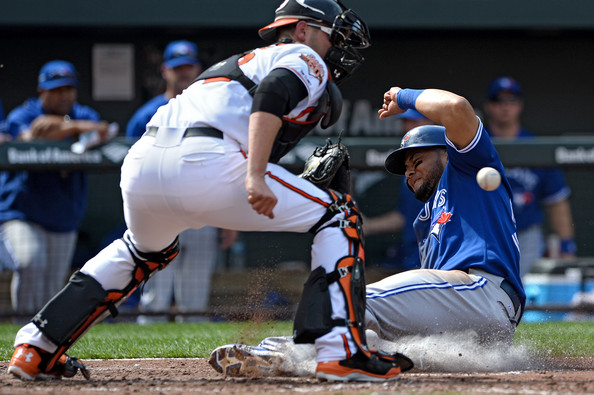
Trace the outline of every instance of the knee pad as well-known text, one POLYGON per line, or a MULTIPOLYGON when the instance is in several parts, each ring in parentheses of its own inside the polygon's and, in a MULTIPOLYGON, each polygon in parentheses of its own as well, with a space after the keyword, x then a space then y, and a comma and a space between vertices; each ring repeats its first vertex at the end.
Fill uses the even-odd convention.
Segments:
POLYGON ((100 283, 90 276, 78 271, 72 275, 67 285, 31 320, 45 336, 59 347, 56 351, 45 368, 46 371, 52 368, 56 360, 82 336, 86 331, 109 315, 117 316, 117 308, 128 296, 157 271, 162 269, 178 255, 179 249, 178 239, 165 249, 156 253, 142 253, 135 248, 126 234, 122 240, 126 245, 135 263, 135 267, 130 282, 122 290, 104 290, 100 283))
POLYGON ((340 228, 348 239, 355 244, 356 253, 354 255, 360 257, 364 262, 364 253, 363 249, 364 243, 364 239, 362 231, 362 218, 361 213, 355 202, 349 194, 342 194, 333 190, 327 190, 332 199, 332 203, 328 205, 326 213, 322 217, 308 232, 315 234, 329 227, 336 227, 340 228), (338 213, 342 213, 343 218, 339 218, 335 221, 331 221, 338 213))

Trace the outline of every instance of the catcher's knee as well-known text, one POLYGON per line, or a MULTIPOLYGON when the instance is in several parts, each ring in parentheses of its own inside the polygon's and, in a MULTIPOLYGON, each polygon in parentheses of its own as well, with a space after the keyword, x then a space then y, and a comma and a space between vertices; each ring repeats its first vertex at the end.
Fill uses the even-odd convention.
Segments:
POLYGON ((327 228, 336 227, 341 229, 348 240, 354 243, 356 251, 354 255, 359 257, 364 261, 364 254, 363 249, 364 239, 362 231, 362 218, 361 213, 355 202, 349 194, 342 194, 333 190, 327 190, 333 202, 327 207, 327 211, 322 217, 308 232, 315 234, 327 228), (336 216, 340 213, 342 215, 336 216))
POLYGON ((123 240, 130 252, 135 264, 129 283, 121 289, 105 290, 97 280, 87 274, 77 271, 71 277, 67 285, 34 317, 32 321, 46 337, 59 347, 48 365, 47 369, 51 368, 57 359, 85 333, 90 327, 104 319, 109 314, 114 317, 118 315, 117 308, 124 300, 157 271, 162 269, 177 256, 179 250, 178 239, 165 249, 155 253, 144 253, 139 251, 134 247, 129 238, 125 236, 123 240))

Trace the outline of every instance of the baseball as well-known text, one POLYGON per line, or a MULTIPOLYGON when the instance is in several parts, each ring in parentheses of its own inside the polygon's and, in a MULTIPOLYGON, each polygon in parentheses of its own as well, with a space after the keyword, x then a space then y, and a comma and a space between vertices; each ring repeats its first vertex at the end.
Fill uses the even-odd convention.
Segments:
POLYGON ((499 172, 495 169, 491 167, 484 167, 478 171, 476 178, 479 185, 483 190, 489 191, 493 191, 498 188, 501 182, 501 176, 499 172))

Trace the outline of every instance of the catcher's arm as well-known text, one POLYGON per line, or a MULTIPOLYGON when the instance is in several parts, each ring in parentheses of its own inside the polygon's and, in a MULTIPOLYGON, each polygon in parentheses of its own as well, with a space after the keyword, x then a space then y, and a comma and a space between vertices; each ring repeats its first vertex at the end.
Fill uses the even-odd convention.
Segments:
POLYGON ((261 111, 251 113, 249 120, 249 145, 247 169, 247 175, 245 181, 245 187, 248 193, 248 201, 254 210, 259 214, 265 215, 272 219, 274 218, 273 209, 277 202, 277 198, 265 182, 265 176, 268 160, 276 134, 280 128, 282 123, 281 119, 275 115, 261 111))

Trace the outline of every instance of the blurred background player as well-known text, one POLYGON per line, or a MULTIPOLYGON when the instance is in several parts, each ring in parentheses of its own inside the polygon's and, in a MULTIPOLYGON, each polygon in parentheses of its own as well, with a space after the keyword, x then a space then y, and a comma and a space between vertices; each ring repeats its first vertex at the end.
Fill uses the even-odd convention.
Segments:
MULTIPOLYGON (((513 205, 521 253, 520 263, 522 276, 528 273, 536 261, 544 256, 547 248, 544 234, 545 210, 547 214, 549 227, 559 241, 559 256, 553 251, 549 251, 552 258, 573 258, 577 254, 571 210, 569 199, 570 190, 560 169, 552 168, 506 167, 506 175, 513 191, 513 205)), ((523 92, 519 83, 513 77, 503 76, 493 80, 488 87, 487 100, 484 109, 487 120, 486 130, 495 139, 510 141, 533 138, 534 134, 523 127, 521 118, 524 107, 523 92)))
MULTIPOLYGON (((364 217, 363 227, 365 236, 386 233, 400 233, 400 242, 390 247, 387 251, 386 258, 379 264, 384 268, 398 272, 420 268, 420 259, 417 241, 413 226, 414 221, 425 204, 418 200, 410 193, 406 184, 406 179, 402 178, 398 185, 398 199, 395 209, 378 216, 368 218, 364 217)), ((410 130, 419 126, 436 124, 414 109, 410 109, 397 116, 402 119, 402 135, 406 134, 410 130)))
MULTIPOLYGON (((18 313, 32 313, 39 309, 58 291, 63 287, 70 272, 72 258, 76 247, 77 231, 86 209, 87 201, 87 175, 81 171, 5 171, 0 173, 0 220, 3 232, 13 249, 18 263, 18 269, 12 278, 11 293, 13 309, 18 313)), ((53 60, 42 66, 38 78, 38 97, 29 99, 8 114, 6 122, 7 131, 13 140, 31 141, 36 140, 58 140, 75 141, 84 133, 96 131, 104 138, 108 132, 108 123, 94 110, 77 102, 78 76, 73 64, 62 60, 53 60)))
MULTIPOLYGON (((165 312, 170 310, 174 300, 177 311, 184 313, 206 311, 208 307, 212 274, 218 259, 220 249, 228 249, 236 240, 238 232, 231 230, 221 230, 208 226, 199 229, 188 229, 179 235, 180 255, 171 265, 145 284, 140 298, 139 307, 140 312, 165 312)), ((181 40, 169 43, 164 50, 161 74, 165 82, 165 92, 154 97, 137 110, 128 123, 126 131, 127 138, 136 139, 145 134, 147 124, 158 109, 189 86, 203 70, 197 45, 189 41, 181 40)), ((140 315, 138 319, 139 324, 166 320, 165 316, 140 315)), ((179 320, 196 320, 199 318, 180 315, 179 320)))
POLYGON ((165 92, 154 97, 138 109, 131 118, 127 124, 126 133, 126 138, 138 138, 142 136, 146 130, 146 126, 159 107, 165 104, 171 99, 179 94, 190 85, 203 70, 202 64, 199 58, 199 53, 198 48, 195 43, 183 40, 170 42, 166 47, 163 54, 163 62, 161 66, 161 75, 165 82, 165 92))

